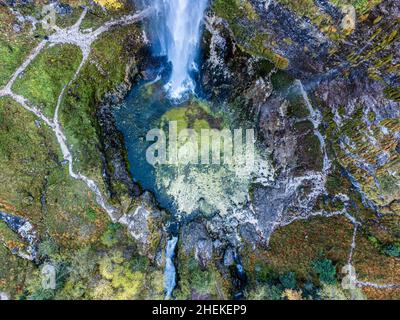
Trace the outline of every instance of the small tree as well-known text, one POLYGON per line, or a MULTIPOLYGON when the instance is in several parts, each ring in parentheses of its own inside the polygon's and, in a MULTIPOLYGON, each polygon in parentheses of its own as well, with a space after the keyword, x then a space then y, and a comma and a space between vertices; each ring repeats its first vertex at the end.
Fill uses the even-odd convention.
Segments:
POLYGON ((320 281, 326 284, 332 284, 336 283, 336 269, 331 260, 324 258, 326 259, 320 259, 313 262, 312 267, 319 277, 320 281))

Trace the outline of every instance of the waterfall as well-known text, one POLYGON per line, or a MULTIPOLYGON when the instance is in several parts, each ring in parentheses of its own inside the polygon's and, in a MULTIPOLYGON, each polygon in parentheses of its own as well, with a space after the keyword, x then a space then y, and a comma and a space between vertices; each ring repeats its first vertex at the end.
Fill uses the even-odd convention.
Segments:
POLYGON ((175 288, 176 282, 176 269, 173 261, 175 254, 175 249, 178 239, 177 237, 174 237, 167 242, 166 255, 166 264, 164 274, 164 286, 166 295, 165 297, 166 299, 170 299, 174 288, 175 288))
POLYGON ((159 56, 166 56, 168 60, 172 65, 172 72, 167 86, 168 91, 172 99, 179 99, 186 93, 190 91, 194 91, 195 86, 191 74, 196 68, 196 60, 198 53, 201 34, 201 26, 205 10, 207 6, 208 0, 146 0, 151 2, 151 4, 155 10, 155 15, 150 24, 150 33, 154 47, 155 54, 159 56))

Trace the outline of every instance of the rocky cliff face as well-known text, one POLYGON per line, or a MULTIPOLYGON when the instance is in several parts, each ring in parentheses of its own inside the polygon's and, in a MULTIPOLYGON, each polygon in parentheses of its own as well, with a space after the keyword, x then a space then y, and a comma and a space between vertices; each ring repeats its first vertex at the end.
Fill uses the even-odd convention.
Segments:
MULTIPOLYGON (((203 83, 209 95, 215 99, 227 96, 228 100, 241 105, 244 111, 259 129, 259 138, 271 152, 278 174, 276 184, 270 190, 255 189, 256 207, 262 206, 261 212, 284 212, 296 211, 295 215, 306 217, 313 212, 318 195, 327 194, 325 187, 328 176, 340 166, 351 174, 358 172, 358 179, 369 180, 358 182, 362 191, 371 194, 367 197, 375 204, 397 202, 394 197, 386 198, 384 188, 368 184, 379 184, 375 171, 386 172, 385 180, 396 174, 391 168, 398 157, 396 149, 398 127, 399 105, 396 96, 388 94, 397 90, 398 32, 396 27, 399 17, 398 6, 393 2, 384 2, 370 10, 366 7, 359 10, 347 6, 318 1, 305 8, 307 15, 302 15, 302 8, 284 1, 215 1, 207 19, 205 44, 207 58, 203 66, 203 83), (349 137, 345 125, 346 121, 358 129, 353 138, 349 137), (316 21, 308 16, 315 10, 324 18, 316 21), (347 150, 345 144, 351 145, 354 154, 347 150), (387 130, 383 123, 387 123, 392 128, 387 130), (253 41, 263 38, 257 45, 253 41), (354 15, 345 15, 350 10, 354 15), (274 64, 269 66, 265 59, 274 64), (274 205, 274 198, 280 204, 274 205)), ((289 223, 291 218, 283 218, 289 223)))
MULTIPOLYGON (((399 6, 393 1, 378 3, 367 2, 353 4, 345 2, 311 1, 302 4, 284 1, 232 1, 215 0, 207 16, 204 40, 203 86, 207 95, 214 101, 226 101, 239 113, 239 117, 258 128, 258 140, 271 154, 276 175, 275 181, 268 186, 254 186, 252 197, 254 223, 238 222, 237 233, 242 241, 254 248, 267 246, 273 232, 296 221, 319 216, 328 217, 352 214, 370 239, 377 238, 380 244, 398 243, 399 183, 398 168, 399 150, 399 129, 398 68, 399 6)), ((201 237, 203 242, 214 238, 214 248, 219 252, 221 238, 215 230, 226 229, 226 223, 214 221, 208 222, 210 235, 201 237)), ((198 250, 197 245, 185 239, 184 248, 198 250)), ((252 265, 247 265, 248 271, 252 272, 252 265)), ((250 254, 244 249, 243 255, 250 254)), ((197 237, 196 232, 189 237, 197 237)))

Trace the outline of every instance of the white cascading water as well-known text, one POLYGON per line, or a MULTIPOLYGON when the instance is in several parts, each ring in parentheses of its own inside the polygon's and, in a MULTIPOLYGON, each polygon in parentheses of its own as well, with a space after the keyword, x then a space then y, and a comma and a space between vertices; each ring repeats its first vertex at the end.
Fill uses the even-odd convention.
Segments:
POLYGON ((174 237, 167 242, 166 253, 166 264, 164 274, 164 282, 165 294, 165 299, 170 299, 172 295, 172 293, 176 285, 176 269, 173 261, 174 259, 175 253, 175 249, 178 239, 177 237, 174 237))
POLYGON ((195 69, 195 61, 198 54, 202 20, 209 0, 153 0, 152 4, 156 12, 156 17, 151 26, 152 36, 157 43, 156 48, 156 54, 163 56, 167 56, 168 60, 172 65, 172 72, 171 77, 167 86, 171 98, 178 99, 188 92, 194 90, 195 85, 190 73, 195 69))

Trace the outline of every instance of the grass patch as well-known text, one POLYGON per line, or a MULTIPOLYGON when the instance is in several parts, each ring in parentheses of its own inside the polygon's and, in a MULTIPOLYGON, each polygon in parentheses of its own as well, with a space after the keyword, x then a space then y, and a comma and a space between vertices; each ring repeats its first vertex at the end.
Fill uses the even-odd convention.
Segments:
POLYGON ((96 111, 96 107, 101 101, 106 93, 112 91, 118 85, 125 81, 126 73, 126 65, 133 54, 139 49, 138 46, 131 46, 126 43, 136 43, 135 37, 140 35, 138 26, 130 26, 116 29, 111 33, 107 33, 101 36, 93 45, 92 51, 88 62, 83 68, 77 79, 68 89, 60 110, 60 119, 68 139, 74 157, 77 170, 81 171, 93 178, 101 185, 103 180, 101 174, 101 156, 99 150, 101 146, 98 136, 99 130, 95 115, 96 111))
POLYGON ((58 45, 44 49, 28 67, 24 73, 15 83, 13 87, 14 92, 25 97, 35 105, 41 108, 46 116, 53 117, 58 98, 63 88, 72 78, 80 63, 82 56, 79 48, 73 45, 58 45))
POLYGON ((68 168, 61 163, 62 158, 53 132, 42 123, 38 122, 36 118, 12 100, 3 98, 0 103, 0 201, 6 212, 26 217, 35 227, 41 235, 45 233, 67 246, 72 246, 87 242, 93 242, 100 238, 108 218, 97 206, 95 199, 83 182, 71 179, 68 174, 68 168), (88 210, 96 211, 96 219, 87 215, 88 210))
POLYGON ((33 48, 38 44, 39 40, 29 33, 30 26, 26 25, 20 33, 13 32, 12 27, 15 18, 7 7, 1 7, 0 8, 0 87, 5 85, 15 71, 28 55, 33 48))
POLYGON ((0 245, 0 292, 4 292, 8 294, 10 298, 14 298, 16 299, 23 294, 24 287, 26 283, 27 278, 29 278, 32 272, 35 268, 33 263, 18 257, 14 255, 6 248, 2 245, 0 245))

